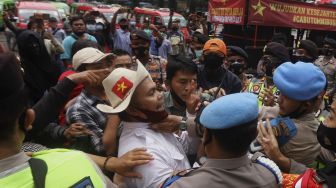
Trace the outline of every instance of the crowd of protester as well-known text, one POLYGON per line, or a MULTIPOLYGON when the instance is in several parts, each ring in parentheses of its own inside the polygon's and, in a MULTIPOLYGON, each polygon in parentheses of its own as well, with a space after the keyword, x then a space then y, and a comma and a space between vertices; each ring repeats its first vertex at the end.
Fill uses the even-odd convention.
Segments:
POLYGON ((281 40, 272 40, 267 43, 255 71, 250 70, 249 54, 241 47, 233 46, 218 38, 210 39, 206 21, 195 14, 189 16, 187 26, 190 38, 186 39, 180 28, 180 19, 172 19, 175 13, 171 12, 168 26, 157 26, 150 24, 141 28, 133 28, 127 16, 117 20, 118 15, 126 15, 128 9, 120 8, 110 21, 89 11, 81 17, 73 16, 63 29, 57 28, 57 19, 49 18, 50 28, 45 30, 42 20, 31 17, 27 29, 20 29, 10 22, 10 14, 4 13, 5 26, 16 36, 18 55, 3 48, 0 57, 0 107, 0 187, 128 187, 133 188, 184 187, 219 187, 336 187, 336 154, 336 61, 335 56, 336 40, 327 36, 320 54, 315 43, 309 40, 301 40, 292 53, 281 40))

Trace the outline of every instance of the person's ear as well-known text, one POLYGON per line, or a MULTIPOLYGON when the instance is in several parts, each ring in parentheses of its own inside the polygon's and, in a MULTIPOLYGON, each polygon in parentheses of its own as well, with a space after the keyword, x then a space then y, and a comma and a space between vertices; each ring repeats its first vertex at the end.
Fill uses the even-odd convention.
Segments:
POLYGON ((25 118, 24 122, 24 126, 27 131, 31 130, 32 128, 32 123, 34 122, 35 118, 35 113, 33 109, 27 109, 25 118))
POLYGON ((203 136, 202 141, 203 139, 203 145, 204 147, 209 143, 211 142, 211 135, 209 134, 209 130, 206 128, 204 128, 203 136))

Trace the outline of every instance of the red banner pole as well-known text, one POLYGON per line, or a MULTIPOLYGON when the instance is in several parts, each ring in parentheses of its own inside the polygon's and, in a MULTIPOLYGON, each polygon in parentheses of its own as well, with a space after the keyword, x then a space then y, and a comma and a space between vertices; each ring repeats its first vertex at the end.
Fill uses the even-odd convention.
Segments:
POLYGON ((258 30, 258 26, 257 24, 255 28, 254 41, 254 45, 253 43, 254 48, 256 48, 257 36, 258 30))

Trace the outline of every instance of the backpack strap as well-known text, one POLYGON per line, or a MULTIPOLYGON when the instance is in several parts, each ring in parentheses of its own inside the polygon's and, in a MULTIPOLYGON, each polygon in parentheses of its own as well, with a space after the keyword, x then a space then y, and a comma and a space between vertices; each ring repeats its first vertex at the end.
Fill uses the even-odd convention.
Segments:
POLYGON ((43 160, 35 158, 31 158, 28 162, 30 166, 34 182, 34 184, 35 188, 45 188, 45 184, 46 176, 48 169, 46 162, 43 160))
POLYGON ((52 35, 54 35, 61 29, 58 28, 56 29, 54 30, 56 31, 53 31, 52 35))
POLYGON ((281 171, 277 165, 273 161, 269 159, 263 154, 259 152, 257 152, 250 156, 252 161, 252 162, 257 163, 263 166, 271 172, 275 177, 278 184, 278 185, 282 185, 283 181, 283 177, 281 171))

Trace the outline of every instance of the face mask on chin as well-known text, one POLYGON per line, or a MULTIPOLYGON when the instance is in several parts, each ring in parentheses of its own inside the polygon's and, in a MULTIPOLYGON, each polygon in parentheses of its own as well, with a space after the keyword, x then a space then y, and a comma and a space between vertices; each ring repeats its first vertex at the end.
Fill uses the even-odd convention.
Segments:
POLYGON ((148 119, 144 119, 139 117, 134 117, 137 119, 142 122, 151 123, 158 123, 162 121, 167 118, 168 114, 165 110, 159 111, 153 111, 141 109, 138 108, 138 110, 145 114, 147 118, 148 119))

